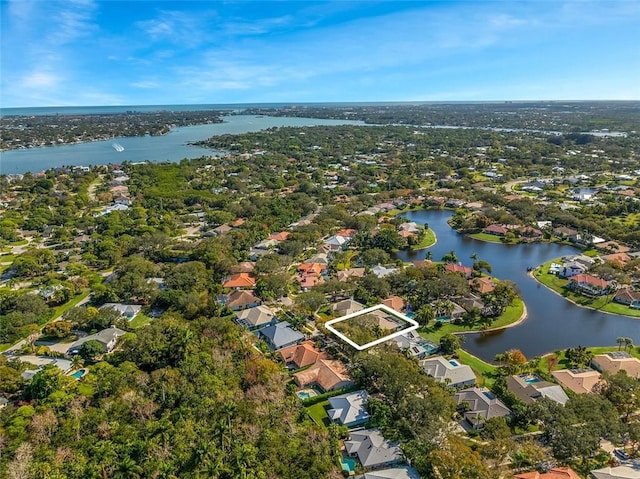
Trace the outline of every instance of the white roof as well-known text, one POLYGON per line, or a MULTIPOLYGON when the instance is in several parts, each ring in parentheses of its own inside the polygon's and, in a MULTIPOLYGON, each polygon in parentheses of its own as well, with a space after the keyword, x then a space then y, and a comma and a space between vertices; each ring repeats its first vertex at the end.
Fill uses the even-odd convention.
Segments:
POLYGON ((334 421, 338 421, 340 424, 347 425, 351 423, 368 420, 369 415, 366 411, 365 406, 369 396, 365 389, 329 398, 331 408, 328 412, 330 418, 334 421))
POLYGON ((591 471, 591 475, 596 479, 640 479, 640 470, 626 466, 620 466, 616 467, 608 467, 591 471))
POLYGON ((460 364, 456 365, 442 356, 438 356, 426 359, 421 361, 421 365, 427 374, 442 382, 449 382, 450 385, 454 387, 459 384, 463 384, 471 381, 475 382, 476 377, 470 366, 460 364))
POLYGON ((409 466, 401 466, 403 467, 392 468, 386 469, 370 472, 364 474, 364 479, 420 479, 419 473, 409 466))

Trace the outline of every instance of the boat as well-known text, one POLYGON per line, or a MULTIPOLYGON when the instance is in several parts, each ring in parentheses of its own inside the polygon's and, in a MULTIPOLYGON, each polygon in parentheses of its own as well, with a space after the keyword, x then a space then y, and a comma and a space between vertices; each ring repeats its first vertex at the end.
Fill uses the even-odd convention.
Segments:
POLYGON ((113 147, 117 152, 121 152, 124 151, 124 147, 121 145, 117 143, 113 143, 113 147))

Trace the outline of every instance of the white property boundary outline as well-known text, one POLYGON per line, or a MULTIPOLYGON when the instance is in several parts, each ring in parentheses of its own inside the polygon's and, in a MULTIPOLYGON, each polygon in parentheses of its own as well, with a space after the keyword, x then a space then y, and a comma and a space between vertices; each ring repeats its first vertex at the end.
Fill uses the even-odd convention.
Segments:
POLYGON ((325 323, 325 328, 356 349, 361 351, 404 334, 418 329, 419 325, 416 321, 383 304, 380 304, 331 320, 325 323), (378 310, 382 310, 412 326, 406 328, 370 342, 363 345, 359 345, 340 332, 335 329, 332 325, 349 319, 367 314, 378 310))

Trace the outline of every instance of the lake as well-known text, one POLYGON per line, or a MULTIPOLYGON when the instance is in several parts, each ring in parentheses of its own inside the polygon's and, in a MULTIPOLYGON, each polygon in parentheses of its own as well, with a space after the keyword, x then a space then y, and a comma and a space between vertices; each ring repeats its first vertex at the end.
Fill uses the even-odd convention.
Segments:
POLYGON ((470 255, 477 253, 479 258, 490 263, 497 278, 511 280, 517 284, 528 311, 528 318, 518 326, 493 332, 469 334, 465 335, 464 349, 485 360, 492 361, 496 354, 515 348, 519 349, 529 358, 579 345, 588 346, 600 346, 615 345, 617 337, 631 337, 636 344, 640 342, 640 320, 623 316, 609 314, 578 307, 543 286, 528 275, 526 267, 539 265, 554 258, 575 254, 580 251, 570 246, 544 243, 508 245, 478 241, 459 234, 447 224, 447 219, 454 213, 444 210, 406 212, 403 217, 421 224, 427 223, 436 233, 438 243, 427 250, 398 252, 397 257, 405 261, 412 261, 425 258, 427 251, 432 251, 433 259, 438 260, 453 249, 462 263, 470 267, 473 262, 470 255))
POLYGON ((248 133, 275 127, 300 127, 349 124, 362 125, 360 121, 314 119, 310 118, 256 116, 249 115, 234 115, 223 117, 223 123, 174 128, 168 135, 159 136, 125 137, 102 141, 8 151, 0 153, 0 174, 22 174, 28 172, 36 172, 62 166, 86 166, 115 163, 148 161, 153 162, 177 162, 181 160, 220 155, 219 151, 188 145, 188 143, 204 140, 217 135, 248 133), (125 149, 120 153, 113 148, 115 142, 125 149))

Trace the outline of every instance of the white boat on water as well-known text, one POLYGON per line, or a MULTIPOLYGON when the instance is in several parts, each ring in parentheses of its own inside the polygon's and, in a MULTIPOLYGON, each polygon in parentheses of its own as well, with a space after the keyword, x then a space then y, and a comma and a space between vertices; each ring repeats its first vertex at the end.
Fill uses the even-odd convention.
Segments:
POLYGON ((121 152, 124 151, 124 147, 121 145, 117 143, 113 143, 113 147, 117 152, 121 152))

